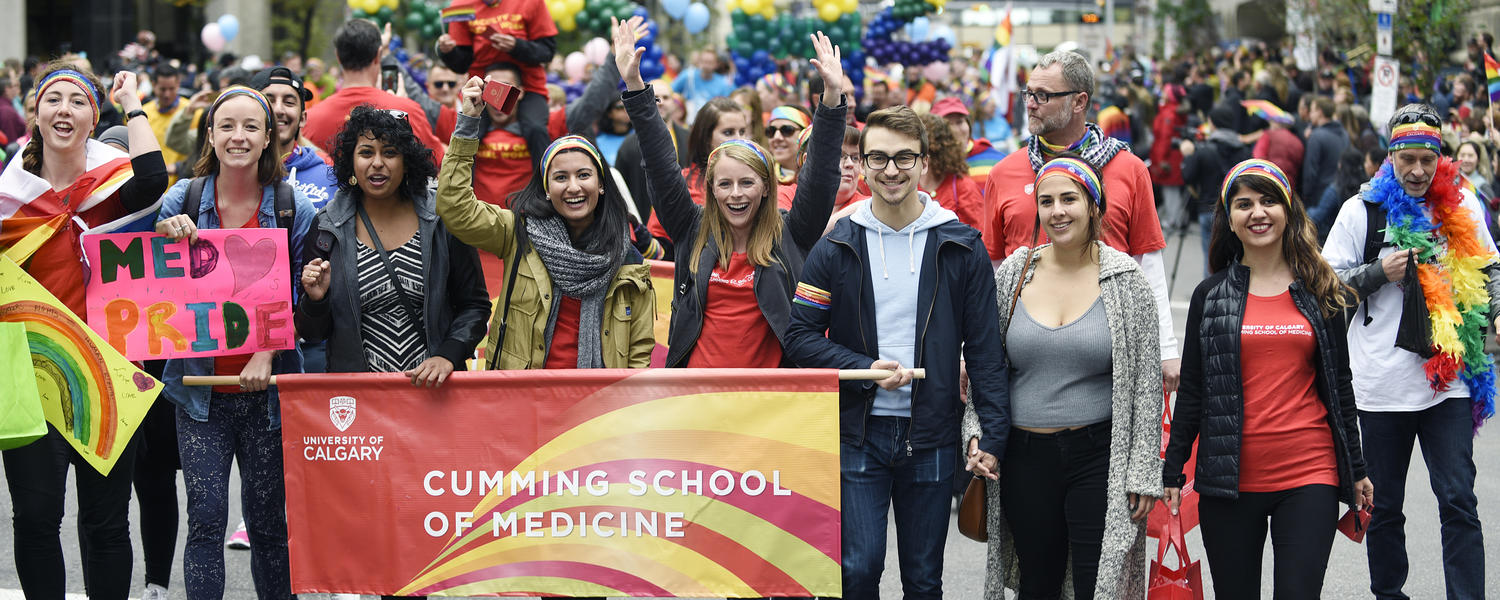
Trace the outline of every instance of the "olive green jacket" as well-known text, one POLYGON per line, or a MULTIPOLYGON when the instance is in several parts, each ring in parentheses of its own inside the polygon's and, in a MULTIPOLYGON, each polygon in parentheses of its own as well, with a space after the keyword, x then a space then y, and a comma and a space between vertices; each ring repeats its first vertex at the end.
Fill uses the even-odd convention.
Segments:
MULTIPOLYGON (((477 199, 472 182, 473 164, 478 145, 477 140, 454 135, 437 176, 436 212, 452 235, 467 244, 505 259, 507 266, 519 264, 508 310, 502 307, 492 311, 486 345, 486 369, 542 369, 548 350, 546 333, 552 302, 552 282, 539 254, 531 247, 518 260, 516 256, 516 213, 477 199), (497 337, 503 315, 509 323, 503 344, 497 337)), ((648 264, 623 264, 617 271, 604 299, 601 337, 606 368, 647 368, 655 344, 653 331, 655 300, 648 264)), ((506 291, 503 285, 497 293, 502 303, 506 291)))

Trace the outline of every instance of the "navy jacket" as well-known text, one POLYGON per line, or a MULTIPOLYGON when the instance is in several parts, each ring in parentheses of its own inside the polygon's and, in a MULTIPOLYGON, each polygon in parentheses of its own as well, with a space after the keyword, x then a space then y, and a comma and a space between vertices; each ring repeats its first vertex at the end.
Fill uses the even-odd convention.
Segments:
MULTIPOLYGON (((955 220, 928 231, 919 280, 915 364, 902 366, 926 369, 926 377, 912 382, 912 423, 905 443, 909 450, 958 444, 962 405, 958 389, 960 348, 966 361, 972 399, 979 416, 982 433, 980 449, 1002 459, 1010 425, 1007 368, 999 327, 996 286, 987 252, 974 229, 955 220)), ((878 355, 873 288, 864 228, 845 217, 813 247, 804 264, 785 345, 786 356, 803 368, 868 369, 878 355), (804 300, 808 292, 826 291, 828 306, 804 300)), ((841 441, 862 446, 866 422, 874 403, 874 381, 845 381, 840 384, 841 441)))

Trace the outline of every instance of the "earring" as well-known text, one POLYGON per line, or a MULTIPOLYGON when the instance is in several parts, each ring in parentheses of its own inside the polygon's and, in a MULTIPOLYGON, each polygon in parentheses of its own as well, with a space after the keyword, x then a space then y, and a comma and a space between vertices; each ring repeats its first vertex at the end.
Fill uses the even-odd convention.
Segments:
POLYGON ((352 175, 351 175, 348 180, 349 185, 353 186, 357 185, 358 182, 356 177, 352 175))

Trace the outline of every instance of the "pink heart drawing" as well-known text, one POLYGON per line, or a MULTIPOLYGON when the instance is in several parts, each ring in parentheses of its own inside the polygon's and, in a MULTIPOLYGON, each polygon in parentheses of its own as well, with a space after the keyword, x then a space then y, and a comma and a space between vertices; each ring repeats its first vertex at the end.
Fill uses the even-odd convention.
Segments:
POLYGON ((276 258, 276 246, 273 241, 266 239, 259 240, 252 246, 240 235, 229 235, 226 241, 225 248, 234 278, 233 295, 237 295, 245 289, 260 281, 271 270, 276 258))
POLYGON ((152 389, 155 385, 155 380, 145 373, 137 371, 133 377, 133 381, 139 392, 144 392, 152 389))

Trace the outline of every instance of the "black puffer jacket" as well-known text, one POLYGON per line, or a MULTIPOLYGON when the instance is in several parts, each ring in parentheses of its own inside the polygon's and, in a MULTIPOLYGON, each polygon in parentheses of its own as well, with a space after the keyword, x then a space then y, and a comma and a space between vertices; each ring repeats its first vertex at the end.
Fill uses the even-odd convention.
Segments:
MULTIPOLYGON (((1181 378, 1164 465, 1163 483, 1167 487, 1182 487, 1186 479, 1182 471, 1195 439, 1200 438, 1194 488, 1207 497, 1238 498, 1243 404, 1240 351, 1240 332, 1248 294, 1249 268, 1236 263, 1203 281, 1194 292, 1189 310, 1181 378)), ((1348 361, 1345 321, 1341 318, 1325 318, 1316 300, 1300 281, 1292 284, 1290 290, 1295 305, 1309 322, 1316 338, 1316 390, 1327 412, 1327 419, 1332 435, 1338 470, 1340 499, 1346 503, 1353 503, 1353 483, 1366 477, 1348 361)))

